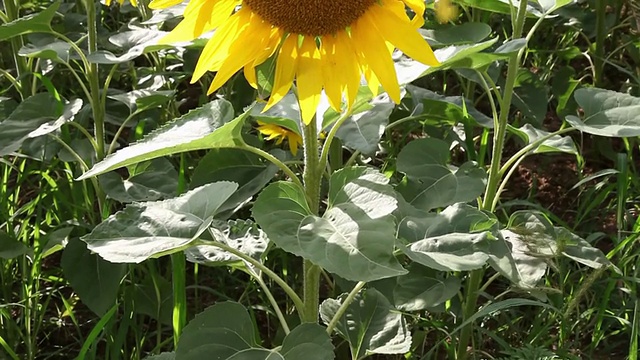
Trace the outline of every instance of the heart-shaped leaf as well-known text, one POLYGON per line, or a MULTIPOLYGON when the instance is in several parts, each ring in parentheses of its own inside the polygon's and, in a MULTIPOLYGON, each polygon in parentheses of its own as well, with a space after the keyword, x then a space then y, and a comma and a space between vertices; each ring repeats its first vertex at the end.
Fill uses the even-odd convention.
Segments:
POLYGON ((571 114, 565 118, 571 125, 581 131, 596 135, 611 137, 633 137, 640 136, 640 98, 632 96, 628 94, 607 90, 595 88, 582 88, 574 91, 574 97, 577 102, 584 112, 584 120, 571 114))
POLYGON ((77 240, 68 243, 62 254, 61 266, 65 276, 74 290, 79 296, 83 303, 99 316, 104 315, 114 304, 118 295, 120 283, 126 274, 127 266, 123 264, 115 264, 105 261, 97 255, 87 250, 86 244, 77 240))
POLYGON ((399 275, 406 272, 393 256, 395 238, 394 231, 394 221, 389 214, 395 210, 396 203, 387 184, 387 179, 363 168, 335 172, 331 180, 330 200, 331 206, 321 218, 310 213, 303 191, 293 184, 282 182, 272 184, 263 190, 253 206, 253 216, 274 243, 285 250, 309 260, 346 279, 358 281, 367 281, 399 275), (376 203, 380 208, 370 207, 376 203))
POLYGON ((397 189, 410 204, 419 209, 425 211, 450 205, 454 203, 472 201, 482 194, 485 188, 486 180, 486 172, 473 163, 465 163, 458 169, 453 168, 447 164, 449 160, 449 145, 444 141, 433 138, 424 138, 426 139, 415 140, 406 145, 397 157, 397 170, 406 174, 406 179, 397 189))
MULTIPOLYGON (((343 338, 348 341, 353 359, 360 359, 369 354, 404 354, 410 350, 411 342, 411 335, 402 314, 392 306, 384 295, 374 289, 368 289, 356 296, 354 300, 348 307, 345 313, 338 322, 336 329, 343 338)), ((336 315, 346 295, 342 295, 339 299, 327 299, 321 304, 320 313, 323 321, 328 324, 336 315)))

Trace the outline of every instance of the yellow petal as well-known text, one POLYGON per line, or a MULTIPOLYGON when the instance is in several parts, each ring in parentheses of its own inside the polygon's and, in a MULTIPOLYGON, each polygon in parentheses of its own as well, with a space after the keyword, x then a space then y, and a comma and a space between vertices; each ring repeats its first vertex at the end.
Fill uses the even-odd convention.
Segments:
POLYGON ((225 83, 240 69, 246 65, 252 63, 264 53, 270 41, 271 35, 271 26, 256 15, 251 14, 248 27, 242 36, 239 36, 230 48, 229 54, 214 54, 212 61, 215 63, 218 61, 222 64, 219 68, 209 69, 218 71, 207 93, 211 93, 219 88, 225 83))
POLYGON ((336 57, 343 60, 338 62, 339 69, 337 71, 341 76, 344 89, 346 93, 346 99, 347 107, 351 108, 357 96, 358 91, 360 87, 361 77, 361 72, 356 51, 352 45, 352 41, 348 33, 343 31, 338 33, 336 37, 336 57))
POLYGON ((193 0, 189 2, 185 11, 185 18, 168 34, 160 40, 160 44, 167 44, 190 41, 200 36, 205 33, 221 26, 224 22, 228 20, 235 8, 237 0, 219 0, 215 1, 207 0, 193 0))
POLYGON ((183 0, 154 0, 149 4, 149 8, 154 9, 161 9, 171 7, 179 4, 183 2, 183 0))
POLYGON ((431 48, 425 39, 411 26, 409 22, 399 16, 405 16, 403 7, 401 15, 393 11, 391 7, 383 6, 372 6, 369 13, 372 18, 375 25, 384 38, 408 56, 426 65, 434 66, 439 64, 431 48))
POLYGON ((336 39, 331 35, 327 35, 322 38, 322 42, 320 50, 322 62, 322 72, 324 88, 330 105, 336 111, 340 112, 341 108, 342 94, 343 85, 341 81, 341 74, 339 68, 342 59, 338 56, 336 46, 336 39))
POLYGON ((215 71, 220 64, 214 62, 214 57, 227 56, 232 46, 239 38, 243 37, 243 32, 248 26, 248 20, 251 14, 250 11, 243 8, 232 16, 220 27, 216 31, 213 36, 206 44, 200 56, 193 73, 191 82, 194 83, 196 81, 209 70, 215 71))
POLYGON ((414 11, 415 15, 411 22, 416 28, 421 28, 424 24, 424 13, 426 8, 424 0, 403 0, 406 5, 412 10, 414 11))
POLYGON ((268 58, 272 56, 277 49, 279 44, 282 37, 282 30, 275 28, 273 28, 267 44, 257 58, 251 63, 245 65, 244 70, 244 75, 249 84, 253 87, 257 89, 257 81, 256 72, 255 68, 259 65, 265 62, 268 58))
POLYGON ((130 3, 133 5, 131 6, 137 7, 137 1, 135 0, 130 0, 130 3))
POLYGON ((282 99, 288 92, 291 88, 296 71, 298 54, 298 46, 297 48, 298 39, 297 35, 289 35, 284 41, 279 51, 278 57, 276 61, 276 65, 273 89, 268 102, 263 111, 266 111, 282 99))
POLYGON ((298 62, 297 77, 296 75, 301 116, 302 120, 305 124, 309 124, 312 120, 316 112, 320 99, 322 87, 322 67, 320 55, 314 37, 305 37, 300 48, 300 57, 298 62))
POLYGON ((369 10, 353 25, 351 35, 354 44, 361 59, 361 63, 366 63, 369 69, 373 72, 393 101, 400 103, 400 90, 391 54, 382 35, 378 31, 370 12, 369 10))

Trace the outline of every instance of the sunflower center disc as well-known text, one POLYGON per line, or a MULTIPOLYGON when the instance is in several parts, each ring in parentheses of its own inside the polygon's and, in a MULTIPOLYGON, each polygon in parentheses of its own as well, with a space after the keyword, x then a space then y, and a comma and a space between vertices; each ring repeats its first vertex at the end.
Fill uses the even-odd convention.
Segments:
POLYGON ((265 20, 287 32, 313 36, 320 36, 335 33, 348 27, 364 14, 369 7, 376 3, 376 0, 244 0, 243 5, 248 7, 265 20))

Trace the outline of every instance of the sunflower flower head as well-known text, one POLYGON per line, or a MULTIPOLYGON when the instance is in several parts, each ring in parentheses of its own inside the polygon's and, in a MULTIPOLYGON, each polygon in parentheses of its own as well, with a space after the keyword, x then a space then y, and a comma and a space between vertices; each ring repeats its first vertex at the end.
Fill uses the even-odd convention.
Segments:
POLYGON ((276 145, 280 145, 286 139, 288 143, 291 153, 296 156, 298 149, 302 143, 302 139, 300 135, 286 128, 280 126, 276 124, 266 123, 258 120, 258 125, 257 130, 262 134, 266 136, 266 140, 276 140, 276 145))
MULTIPOLYGON (((375 96, 381 85, 394 101, 400 102, 400 89, 391 53, 396 48, 418 61, 431 66, 439 64, 431 48, 417 31, 424 23, 425 0, 191 0, 186 7, 183 21, 160 42, 165 44, 192 40, 211 30, 216 31, 204 47, 193 74, 192 83, 209 71, 217 73, 208 91, 213 93, 241 68, 249 83, 257 88, 256 67, 273 56, 276 62, 272 90, 265 111, 282 99, 295 83, 303 121, 307 125, 314 116, 323 89, 332 108, 341 112, 343 100, 348 108, 353 105, 363 77, 375 96), (414 17, 407 16, 407 8, 413 11, 414 17)), ((163 8, 178 4, 183 0, 152 0, 151 8, 163 8)))
POLYGON ((453 4, 451 0, 436 0, 434 7, 436 15, 437 21, 443 24, 454 20, 458 17, 459 13, 458 7, 453 4))

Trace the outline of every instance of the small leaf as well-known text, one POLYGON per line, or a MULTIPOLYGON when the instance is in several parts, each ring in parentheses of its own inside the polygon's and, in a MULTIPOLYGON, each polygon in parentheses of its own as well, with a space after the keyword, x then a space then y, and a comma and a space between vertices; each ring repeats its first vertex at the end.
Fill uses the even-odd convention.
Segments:
POLYGON ((140 111, 164 105, 171 99, 175 92, 170 90, 165 90, 161 91, 155 90, 147 90, 144 89, 140 90, 134 90, 126 93, 110 95, 108 97, 124 104, 132 111, 140 111))
MULTIPOLYGON (((354 300, 348 307, 346 312, 338 322, 336 329, 343 338, 348 341, 353 359, 360 359, 369 354, 404 354, 410 350, 411 342, 411 336, 406 323, 401 313, 397 311, 381 293, 374 289, 368 289, 356 296, 354 300)), ((342 295, 338 300, 328 299, 321 304, 320 313, 323 321, 328 324, 336 314, 346 295, 342 295)))
POLYGON ((16 109, 5 120, 0 123, 0 156, 8 155, 20 149, 24 142, 30 139, 48 134, 57 130, 68 121, 72 121, 74 117, 80 110, 82 106, 82 101, 78 99, 67 104, 61 109, 62 104, 49 93, 38 93, 26 99, 18 105, 16 109))
MULTIPOLYGON (((432 67, 411 59, 402 58, 395 63, 396 70, 398 78, 400 84, 408 84, 421 77, 437 71, 460 67, 465 68, 474 67, 474 62, 470 59, 472 55, 477 54, 493 45, 497 42, 498 38, 496 38, 483 42, 470 45, 465 45, 451 46, 435 50, 434 52, 437 58, 441 63, 437 66, 432 67)), ((493 54, 484 53, 490 63, 505 55, 500 56, 493 54)), ((487 65, 485 60, 479 64, 477 62, 475 66, 479 65, 483 66, 487 65)))
MULTIPOLYGON (((579 157, 580 155, 572 138, 567 136, 554 135, 535 148, 532 153, 548 153, 559 152, 572 154, 579 157)), ((530 144, 544 137, 552 134, 552 133, 538 129, 529 124, 526 124, 519 128, 511 128, 512 132, 523 140, 526 144, 530 144)))
POLYGON ((244 145, 241 132, 242 125, 247 114, 246 113, 232 120, 233 114, 232 104, 224 100, 216 100, 194 110, 154 131, 141 140, 107 157, 77 179, 82 180, 94 176, 122 167, 159 157, 188 151, 222 147, 234 147, 244 145))
POLYGON ((95 313, 100 316, 104 315, 114 304, 118 294, 119 286, 127 270, 127 266, 122 264, 113 264, 102 259, 97 255, 90 252, 87 248, 84 242, 77 240, 69 243, 64 250, 62 255, 61 266, 65 276, 74 290, 79 296, 82 302, 95 313))
POLYGON ((26 44, 19 50, 18 55, 30 58, 38 58, 51 60, 58 63, 65 63, 69 61, 71 45, 69 43, 61 41, 53 41, 40 46, 33 44, 26 44))
POLYGON ((100 224, 89 234, 81 238, 87 243, 90 250, 95 252, 108 261, 115 262, 138 263, 152 257, 157 257, 180 250, 198 237, 204 231, 219 208, 233 193, 237 188, 236 183, 224 182, 217 182, 200 187, 184 194, 177 198, 161 201, 128 204, 123 210, 112 215, 100 224))
POLYGON ((574 92, 575 99, 584 112, 584 120, 572 115, 567 116, 566 119, 571 125, 581 131, 595 135, 611 137, 633 137, 640 136, 640 98, 626 94, 597 88, 581 88, 574 92))
POLYGON ((35 14, 26 16, 4 24, 0 26, 0 41, 4 41, 13 37, 33 33, 51 33, 52 29, 50 24, 56 14, 56 12, 59 7, 61 2, 57 1, 53 3, 46 9, 35 14))

